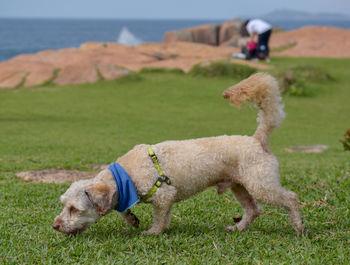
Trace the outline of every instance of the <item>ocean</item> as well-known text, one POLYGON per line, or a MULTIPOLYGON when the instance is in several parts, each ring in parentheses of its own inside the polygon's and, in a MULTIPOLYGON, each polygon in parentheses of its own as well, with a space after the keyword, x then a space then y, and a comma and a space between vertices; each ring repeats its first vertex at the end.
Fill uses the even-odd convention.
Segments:
MULTIPOLYGON (((0 21, 0 61, 5 61, 19 54, 28 53, 35 53, 41 50, 66 48, 71 47, 78 47, 83 43, 90 41, 105 42, 116 42, 123 27, 125 27, 135 36, 145 42, 161 42, 165 32, 178 29, 211 23, 222 23, 223 20, 147 20, 124 19, 122 20, 112 19, 105 20, 89 19, 6 19, 2 18, 0 21)), ((288 21, 275 21, 272 25, 281 27, 285 30, 292 30, 307 25, 323 25, 334 26, 344 28, 350 28, 350 21, 288 21)))

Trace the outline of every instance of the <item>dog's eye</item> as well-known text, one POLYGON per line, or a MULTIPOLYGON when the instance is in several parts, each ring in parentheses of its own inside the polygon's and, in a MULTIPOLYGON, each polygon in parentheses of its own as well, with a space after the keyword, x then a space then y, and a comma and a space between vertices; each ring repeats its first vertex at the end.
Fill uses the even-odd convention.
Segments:
POLYGON ((79 210, 74 207, 75 206, 71 206, 70 205, 69 210, 70 215, 73 215, 79 213, 79 210))

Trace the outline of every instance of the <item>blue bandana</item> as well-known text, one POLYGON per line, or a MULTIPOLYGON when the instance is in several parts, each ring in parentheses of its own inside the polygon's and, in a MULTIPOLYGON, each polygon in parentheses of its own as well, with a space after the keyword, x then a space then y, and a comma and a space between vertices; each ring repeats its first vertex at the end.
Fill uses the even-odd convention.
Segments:
POLYGON ((110 172, 111 171, 117 186, 118 194, 118 203, 115 209, 119 212, 123 212, 130 208, 139 201, 139 200, 134 184, 129 176, 125 170, 117 163, 112 163, 109 168, 110 172))

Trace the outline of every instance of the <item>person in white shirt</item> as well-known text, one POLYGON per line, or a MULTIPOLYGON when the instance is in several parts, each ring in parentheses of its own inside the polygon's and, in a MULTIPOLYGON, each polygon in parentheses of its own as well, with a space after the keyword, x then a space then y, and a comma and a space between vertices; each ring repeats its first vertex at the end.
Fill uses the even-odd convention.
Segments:
POLYGON ((269 48, 268 44, 272 29, 272 26, 268 23, 260 19, 251 19, 253 20, 248 20, 243 23, 241 31, 241 35, 244 36, 250 36, 250 40, 256 42, 257 42, 257 47, 255 55, 258 59, 263 59, 268 60, 269 56, 269 48))

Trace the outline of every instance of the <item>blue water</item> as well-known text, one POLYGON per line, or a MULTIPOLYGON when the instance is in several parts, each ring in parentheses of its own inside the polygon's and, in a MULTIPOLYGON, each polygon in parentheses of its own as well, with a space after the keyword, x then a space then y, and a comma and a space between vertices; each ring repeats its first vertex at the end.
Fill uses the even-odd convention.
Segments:
MULTIPOLYGON (((223 21, 203 20, 105 20, 71 19, 0 19, 0 62, 9 59, 16 55, 24 53, 34 53, 41 50, 66 48, 71 47, 78 47, 83 43, 90 41, 109 42, 115 42, 123 26, 127 27, 134 35, 146 42, 161 42, 165 32, 172 30, 210 23, 220 23, 223 21)), ((326 23, 320 21, 310 22, 300 22, 281 21, 272 23, 287 30, 295 29, 305 25, 328 25, 346 28, 350 28, 350 21, 326 23)))
POLYGON ((107 42, 116 42, 123 25, 125 26, 136 36, 146 42, 161 42, 163 36, 166 31, 189 27, 209 23, 215 23, 221 21, 179 20, 103 20, 68 19, 0 19, 0 61, 6 60, 16 55, 23 53, 33 53, 47 49, 56 49, 72 47, 78 47, 83 43, 90 41, 107 42))

